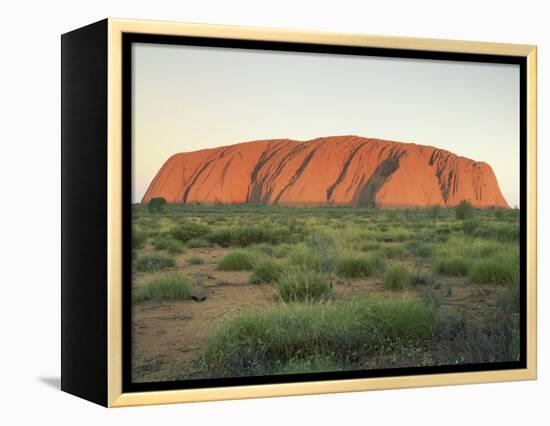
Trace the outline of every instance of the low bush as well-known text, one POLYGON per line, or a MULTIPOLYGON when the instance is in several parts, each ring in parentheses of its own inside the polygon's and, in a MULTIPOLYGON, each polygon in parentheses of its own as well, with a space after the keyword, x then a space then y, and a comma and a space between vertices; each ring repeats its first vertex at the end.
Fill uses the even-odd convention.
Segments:
POLYGON ((287 266, 277 275, 275 289, 275 293, 278 300, 284 303, 298 302, 311 303, 325 300, 330 296, 331 290, 326 278, 323 274, 313 270, 296 266, 287 266))
POLYGON ((182 242, 185 243, 193 239, 199 238, 203 238, 210 232, 210 228, 208 225, 189 221, 180 224, 170 230, 170 233, 173 238, 182 242))
POLYGON ((463 200, 455 209, 455 214, 457 219, 462 220, 468 219, 472 217, 473 215, 473 208, 470 202, 463 200))
POLYGON ((340 365, 350 365, 359 360, 361 356, 390 347, 419 344, 431 335, 434 317, 433 310, 417 299, 384 300, 360 298, 334 302, 328 305, 308 304, 294 304, 258 312, 242 314, 220 324, 209 337, 205 357, 206 364, 213 373, 222 376, 254 375, 285 371, 287 366, 291 371, 294 364, 303 365, 314 359, 330 357, 331 362, 340 365))
POLYGON ((377 254, 372 254, 367 256, 359 255, 349 255, 341 257, 337 260, 336 267, 336 272, 339 277, 350 279, 367 277, 382 269, 384 265, 383 258, 377 254))
POLYGON ((433 252, 433 247, 429 244, 420 244, 416 249, 415 254, 420 257, 425 258, 431 257, 433 252))
POLYGON ((482 221, 478 218, 472 218, 474 219, 470 219, 464 220, 462 228, 463 228, 463 232, 467 235, 475 236, 477 233, 478 229, 480 229, 483 225, 482 221))
POLYGON ((233 271, 252 270, 254 266, 254 259, 252 253, 244 251, 238 251, 227 253, 218 263, 218 269, 224 271, 233 271))
POLYGON ((280 244, 273 247, 273 256, 277 258, 283 258, 289 255, 291 248, 291 246, 287 244, 280 244))
POLYGON ((376 250, 380 247, 380 243, 372 241, 368 241, 359 245, 359 249, 362 251, 372 251, 376 250))
POLYGON ((457 308, 441 309, 436 316, 433 331, 434 364, 445 365, 472 363, 477 363, 517 361, 520 355, 519 296, 518 286, 500 288, 497 294, 496 309, 487 311, 474 317, 468 316, 466 310, 457 308))
POLYGON ((250 281, 255 284, 266 283, 273 283, 277 280, 283 269, 281 265, 270 259, 264 259, 255 263, 252 271, 252 275, 250 281))
POLYGON ((337 258, 338 254, 333 243, 326 242, 322 244, 318 240, 313 243, 311 241, 293 246, 289 255, 289 263, 304 269, 309 269, 331 275, 337 269, 337 258))
POLYGON ((469 278, 472 282, 482 284, 507 285, 516 285, 519 281, 519 258, 512 253, 507 254, 498 254, 486 259, 482 259, 474 262, 469 274, 469 278))
POLYGON ((187 259, 188 264, 193 265, 200 265, 205 263, 205 261, 202 257, 196 256, 192 256, 187 259))
POLYGON ((167 250, 171 254, 179 254, 184 252, 185 248, 182 242, 165 235, 158 235, 153 241, 153 245, 156 250, 167 250))
POLYGON ((256 244, 266 243, 275 245, 277 244, 294 242, 303 239, 305 230, 299 227, 293 231, 289 226, 274 224, 271 225, 263 224, 262 225, 252 226, 247 225, 243 226, 220 228, 214 230, 205 237, 209 242, 225 247, 247 247, 256 244))
POLYGON ((455 276, 467 276, 469 268, 469 264, 467 260, 463 257, 459 256, 452 256, 454 257, 438 259, 435 264, 435 271, 444 275, 455 276))
POLYGON ((175 260, 171 257, 164 256, 160 255, 146 255, 137 258, 134 264, 135 270, 139 272, 155 272, 163 270, 175 266, 175 260))
POLYGON ((507 242, 518 242, 520 234, 519 223, 488 223, 481 227, 477 231, 476 236, 483 238, 490 238, 498 241, 507 242))
POLYGON ((143 246, 147 240, 147 233, 144 231, 140 229, 134 227, 132 230, 132 248, 137 249, 139 249, 143 247, 143 246))
POLYGON ((411 284, 411 280, 410 273, 406 267, 402 265, 396 265, 387 269, 385 273, 383 278, 384 288, 390 290, 399 290, 408 288, 411 284))
POLYGON ((394 230, 392 231, 382 232, 377 234, 375 238, 380 242, 403 242, 409 240, 413 235, 412 233, 407 231, 401 230, 394 230))
POLYGON ((431 306, 434 308, 439 308, 442 303, 441 296, 431 287, 423 287, 418 293, 419 298, 423 301, 426 305, 431 306))
POLYGON ((156 278, 132 290, 132 298, 134 303, 149 302, 159 303, 162 302, 172 302, 182 300, 189 299, 195 294, 192 286, 187 279, 181 276, 173 275, 168 275, 156 278))
POLYGON ((400 246, 385 246, 380 249, 381 254, 385 257, 389 259, 402 259, 406 257, 407 257, 408 253, 406 249, 404 247, 400 246))

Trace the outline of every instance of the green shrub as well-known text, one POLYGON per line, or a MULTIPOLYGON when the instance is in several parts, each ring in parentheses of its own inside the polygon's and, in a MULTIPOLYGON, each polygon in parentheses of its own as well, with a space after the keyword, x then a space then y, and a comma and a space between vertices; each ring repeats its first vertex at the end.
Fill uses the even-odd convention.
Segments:
POLYGON ((366 241, 368 242, 361 243, 359 247, 361 251, 372 251, 376 250, 380 247, 380 243, 375 242, 371 241, 366 241))
POLYGON ((350 279, 367 277, 382 269, 384 265, 383 258, 377 254, 372 254, 367 256, 357 255, 349 255, 341 257, 337 261, 336 272, 339 277, 350 279))
POLYGON ((158 235, 153 241, 154 248, 157 250, 167 250, 171 254, 179 254, 184 252, 185 248, 182 242, 169 237, 165 235, 158 235))
POLYGON ((473 215, 473 208, 470 202, 465 200, 463 200, 455 209, 455 214, 457 219, 461 220, 465 220, 471 218, 473 215))
POLYGON ((132 290, 132 298, 134 303, 149 302, 172 302, 182 300, 189 299, 194 295, 194 291, 191 285, 187 279, 181 276, 173 275, 167 275, 165 276, 156 278, 132 290))
POLYGON ((292 359, 285 363, 280 365, 276 365, 274 369, 270 374, 280 375, 289 374, 303 374, 321 372, 332 372, 344 370, 344 367, 340 364, 336 362, 329 357, 322 357, 312 356, 311 358, 303 359, 292 359))
POLYGON ((193 239, 204 238, 210 231, 210 227, 205 224, 193 222, 184 222, 171 229, 170 233, 173 238, 182 242, 185 243, 193 239))
POLYGON ((313 245, 311 240, 308 245, 304 243, 293 246, 289 256, 289 262, 293 265, 295 265, 304 269, 310 269, 330 275, 337 269, 337 253, 333 244, 326 242, 322 244, 317 241, 313 245))
POLYGON ((458 256, 452 256, 454 257, 438 259, 435 265, 435 270, 439 273, 446 275, 455 276, 466 276, 468 273, 469 265, 467 261, 464 257, 458 256))
POLYGON ((382 232, 376 235, 376 240, 380 242, 403 242, 408 240, 414 235, 410 232, 401 230, 393 230, 395 231, 382 232))
POLYGON ((473 218, 471 219, 465 219, 463 223, 463 232, 468 235, 474 236, 476 235, 479 228, 483 225, 482 221, 478 218, 473 218))
POLYGON ((520 230, 519 229, 519 223, 487 223, 477 231, 476 236, 484 238, 489 238, 504 242, 515 242, 519 241, 520 230))
POLYGON ((132 248, 137 249, 141 249, 147 240, 147 233, 144 231, 140 229, 133 227, 132 230, 132 248))
POLYGON ((213 244, 202 238, 193 238, 189 240, 188 240, 186 244, 186 247, 190 248, 194 248, 211 247, 213 244))
POLYGON ((233 271, 252 270, 254 266, 254 262, 253 255, 250 253, 245 251, 229 252, 219 261, 217 266, 219 270, 228 271, 233 271))
POLYGON ((274 246, 271 245, 266 243, 259 243, 261 244, 256 244, 250 247, 250 249, 257 251, 268 256, 273 256, 274 254, 274 246))
POLYGON ((164 256, 160 255, 145 255, 136 259, 134 266, 137 272, 154 272, 163 270, 175 266, 175 260, 171 257, 164 256))
POLYGON ((390 290, 398 290, 408 288, 411 284, 411 279, 410 274, 408 270, 405 266, 401 265, 396 265, 387 269, 385 273, 383 278, 384 288, 390 290))
POLYGON ((286 244, 280 244, 273 247, 273 256, 277 258, 282 258, 286 257, 290 253, 291 247, 290 245, 286 244))
POLYGON ((162 197, 156 197, 151 199, 147 205, 149 212, 155 214, 161 213, 164 209, 166 204, 166 200, 162 197))
POLYGON ((220 228, 212 231, 208 234, 205 238, 209 243, 218 245, 222 247, 228 247, 232 245, 233 241, 233 236, 230 228, 220 228))
POLYGON ((251 282, 255 284, 264 283, 274 283, 278 278, 282 271, 282 266, 270 259, 264 259, 254 263, 254 267, 252 271, 251 282))
POLYGON ((293 232, 290 227, 276 224, 261 224, 263 225, 251 226, 247 225, 245 226, 231 227, 215 229, 206 236, 206 239, 212 243, 225 247, 233 246, 238 247, 247 247, 256 244, 264 243, 271 244, 277 244, 293 242, 294 240, 298 240, 303 236, 304 230, 296 228, 293 232))
POLYGON ((427 244, 423 243, 425 244, 420 244, 417 248, 415 252, 416 255, 423 258, 427 258, 431 256, 433 252, 433 247, 429 244, 427 244))
POLYGON ((442 210, 441 206, 439 205, 434 205, 426 209, 427 217, 432 220, 435 221, 441 216, 442 210))
POLYGON ((311 303, 325 300, 330 296, 331 290, 325 277, 320 273, 313 270, 295 266, 288 266, 281 271, 276 278, 275 293, 278 300, 285 303, 298 302, 311 303))
POLYGON ((291 371, 296 363, 307 363, 314 359, 330 357, 332 363, 349 366, 358 361, 362 355, 389 348, 395 348, 404 345, 418 345, 430 336, 434 319, 433 310, 417 299, 384 300, 380 299, 354 298, 325 305, 311 304, 293 304, 256 312, 242 314, 220 323, 209 336, 205 358, 206 364, 213 373, 222 376, 254 375, 285 371, 287 366, 291 371))
POLYGON ((517 256, 511 255, 501 254, 486 259, 482 259, 474 263, 470 271, 469 278, 472 282, 480 284, 509 285, 516 285, 519 281, 519 260, 517 256))
POLYGON ((406 257, 407 257, 407 251, 404 247, 398 246, 385 246, 380 249, 381 252, 384 257, 391 259, 402 259, 406 257))
POLYGON ((519 361, 520 351, 520 339, 519 312, 520 308, 519 299, 519 286, 509 286, 498 289, 497 294, 496 309, 487 310, 473 317, 467 314, 467 309, 440 309, 434 323, 432 345, 434 349, 434 362, 440 365, 449 365, 459 363, 481 363, 511 361, 519 361))
POLYGON ((205 260, 202 258, 198 256, 192 256, 187 259, 188 264, 193 265, 200 265, 205 263, 205 260))
POLYGON ((425 304, 434 308, 438 308, 442 305, 442 300, 439 294, 431 287, 426 287, 421 289, 418 293, 419 297, 425 304))

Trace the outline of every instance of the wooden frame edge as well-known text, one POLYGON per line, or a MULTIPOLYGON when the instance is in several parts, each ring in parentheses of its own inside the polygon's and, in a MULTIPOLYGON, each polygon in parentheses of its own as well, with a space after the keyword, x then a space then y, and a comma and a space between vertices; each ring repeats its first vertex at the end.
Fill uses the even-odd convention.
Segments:
POLYGON ((108 20, 108 87, 107 108, 108 112, 107 153, 107 183, 108 187, 107 200, 107 239, 108 249, 107 270, 108 284, 107 307, 108 318, 107 325, 108 352, 107 357, 108 375, 107 379, 108 387, 107 400, 108 406, 112 406, 122 393, 122 246, 122 83, 122 31, 113 24, 113 20, 108 20))
POLYGON ((193 24, 108 18, 108 200, 107 205, 108 227, 108 294, 107 300, 108 322, 108 406, 113 407, 285 396, 452 385, 476 384, 512 381, 537 380, 537 314, 536 310, 537 292, 536 282, 537 272, 537 191, 537 47, 532 45, 401 37, 346 34, 217 25, 193 24), (527 61, 527 161, 528 171, 527 184, 530 189, 527 198, 529 214, 527 220, 527 326, 527 368, 523 369, 375 378, 211 388, 127 393, 122 393, 122 317, 121 313, 122 297, 122 174, 122 34, 126 32, 224 38, 325 44, 435 51, 503 55, 525 57, 527 61))

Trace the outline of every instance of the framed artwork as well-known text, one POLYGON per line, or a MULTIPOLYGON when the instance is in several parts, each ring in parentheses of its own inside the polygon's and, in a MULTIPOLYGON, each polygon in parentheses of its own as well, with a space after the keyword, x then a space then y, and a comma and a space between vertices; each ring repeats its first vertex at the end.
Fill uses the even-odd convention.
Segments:
POLYGON ((524 45, 339 34, 110 19, 62 35, 62 390, 106 406, 118 406, 536 379, 536 47, 524 45))

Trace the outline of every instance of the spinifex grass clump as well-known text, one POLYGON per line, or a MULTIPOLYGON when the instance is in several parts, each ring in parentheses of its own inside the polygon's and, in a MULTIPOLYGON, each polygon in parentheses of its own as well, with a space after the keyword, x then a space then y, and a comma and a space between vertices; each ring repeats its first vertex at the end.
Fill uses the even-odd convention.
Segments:
POLYGON ((472 282, 482 284, 490 284, 506 286, 510 286, 519 283, 519 260, 517 252, 509 251, 510 252, 494 255, 486 259, 482 259, 474 263, 469 273, 469 277, 472 282))
POLYGON ((319 358, 330 358, 331 362, 349 368, 362 356, 387 348, 405 345, 417 345, 430 336, 434 317, 432 309, 417 299, 383 300, 363 298, 336 301, 331 304, 292 304, 265 311, 243 314, 220 324, 209 337, 205 360, 212 372, 221 376, 269 374, 284 370, 287 365, 292 369, 292 365, 302 360, 306 363, 319 358))
POLYGON ((372 241, 367 241, 363 243, 362 242, 359 246, 359 249, 362 251, 371 251, 376 250, 380 247, 380 243, 372 241))
POLYGON ((147 240, 147 233, 143 230, 133 226, 132 231, 132 248, 137 249, 142 248, 145 243, 147 240))
POLYGON ((154 272, 163 270, 175 266, 175 260, 171 257, 159 255, 145 255, 136 259, 134 266, 136 271, 141 272, 154 272))
POLYGON ((424 243, 419 241, 412 241, 406 244, 406 248, 412 254, 419 257, 424 258, 428 258, 432 255, 433 251, 433 245, 428 243, 424 243))
POLYGON ((283 258, 287 256, 290 252, 292 246, 288 244, 284 243, 280 244, 273 247, 273 257, 278 258, 283 258))
POLYGON ((389 259, 402 259, 406 257, 407 257, 408 253, 406 249, 401 246, 397 246, 393 245, 395 246, 385 246, 381 248, 380 249, 380 253, 385 257, 389 259))
POLYGON ((403 242, 409 240, 414 236, 411 232, 404 230, 387 230, 389 231, 379 233, 375 235, 376 240, 380 242, 403 242))
POLYGON ((283 267, 278 263, 271 259, 267 258, 266 259, 258 260, 255 264, 252 271, 252 275, 250 281, 255 284, 266 283, 274 283, 279 277, 283 270, 283 267))
POLYGON ((362 255, 348 254, 350 255, 340 257, 337 262, 336 271, 337 275, 343 278, 351 279, 356 278, 362 278, 370 276, 383 269, 384 265, 383 258, 377 254, 371 254, 367 256, 362 255))
POLYGON ((331 290, 325 275, 319 272, 299 266, 292 265, 284 268, 276 277, 275 293, 277 298, 284 303, 298 302, 311 303, 325 300, 330 296, 331 290))
POLYGON ((167 235, 161 234, 156 237, 153 241, 154 248, 157 250, 165 250, 172 254, 177 254, 182 253, 186 250, 182 242, 174 239, 167 235))
POLYGON ((402 265, 396 265, 389 268, 384 274, 384 288, 390 290, 399 290, 408 288, 411 284, 411 277, 410 273, 406 267, 402 265))
POLYGON ((192 256, 187 259, 187 263, 191 265, 201 265, 205 263, 205 259, 199 256, 192 256))
POLYGON ((471 203, 465 200, 464 199, 455 209, 455 214, 457 219, 462 220, 468 219, 472 217, 474 212, 473 208, 471 203))
POLYGON ((303 238, 304 229, 300 228, 295 230, 289 226, 276 224, 264 224, 260 225, 242 225, 215 229, 205 237, 209 242, 224 247, 247 247, 256 244, 266 243, 271 244, 290 243, 298 241, 303 238))
POLYGON ((234 252, 231 252, 225 255, 218 263, 218 269, 224 271, 233 271, 252 270, 254 266, 254 257, 252 253, 245 251, 238 251, 234 252))
POLYGON ((134 303, 149 302, 157 303, 164 302, 172 302, 182 300, 189 299, 193 296, 194 291, 191 285, 187 279, 181 276, 173 275, 168 275, 156 278, 132 290, 132 298, 134 303))
POLYGON ((464 257, 458 256, 452 256, 454 257, 438 259, 435 264, 435 270, 439 273, 446 275, 453 276, 467 276, 469 268, 469 263, 464 257))
POLYGON ((205 224, 194 222, 188 221, 180 224, 171 230, 170 233, 173 238, 180 241, 184 243, 197 238, 202 238, 206 236, 210 231, 210 227, 205 224))

